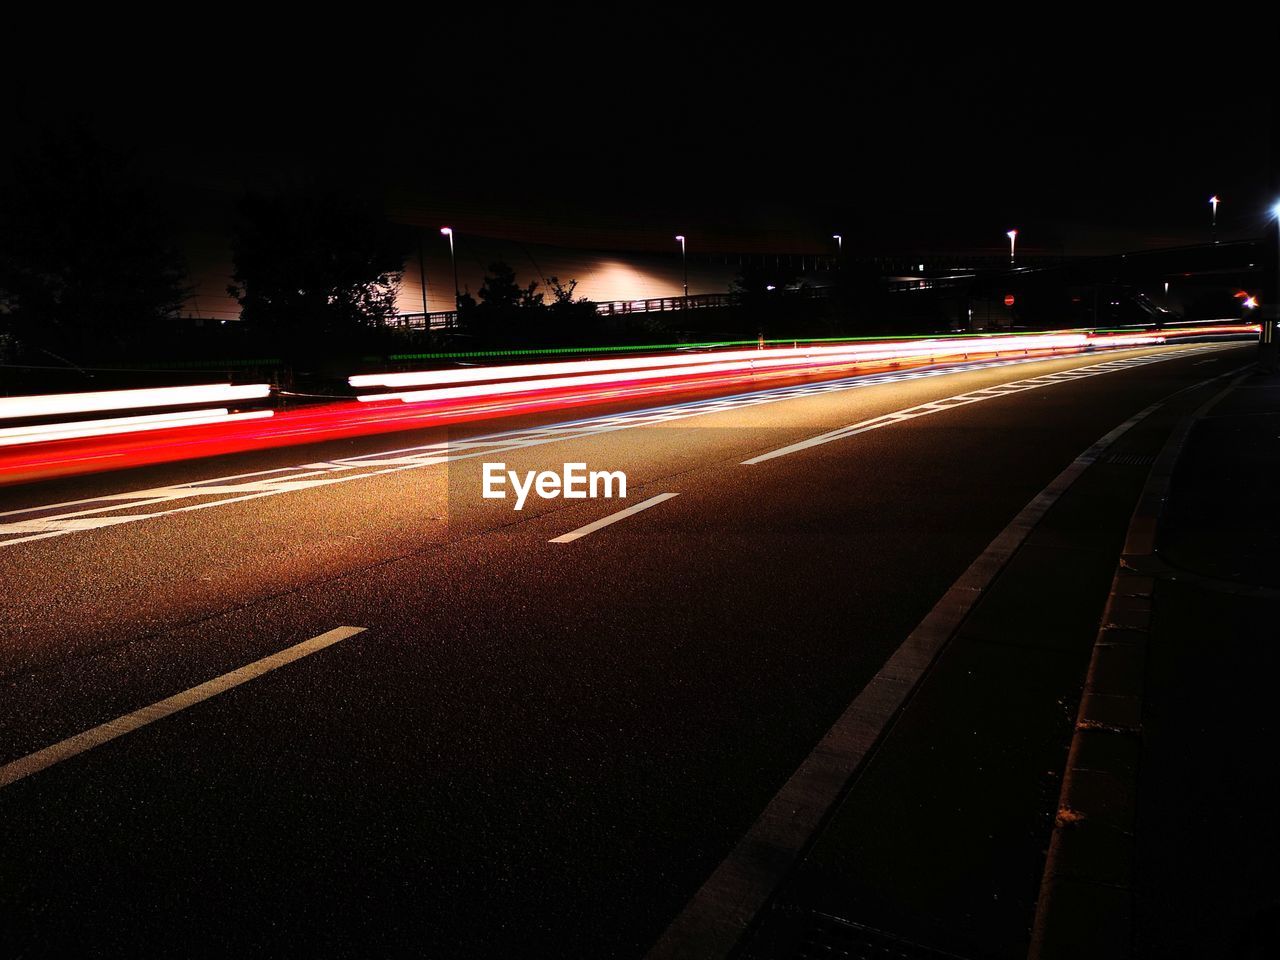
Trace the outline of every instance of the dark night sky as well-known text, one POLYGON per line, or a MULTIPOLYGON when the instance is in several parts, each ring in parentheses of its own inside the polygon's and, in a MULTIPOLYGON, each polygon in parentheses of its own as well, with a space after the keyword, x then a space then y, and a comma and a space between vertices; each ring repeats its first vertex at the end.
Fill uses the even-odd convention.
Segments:
POLYGON ((684 231, 704 249, 822 252, 839 230, 851 249, 872 253, 944 250, 1000 252, 1006 228, 1018 226, 1023 249, 1082 254, 1207 240, 1210 193, 1221 195, 1220 235, 1257 236, 1274 188, 1275 100, 1261 57, 1275 44, 1258 37, 1251 53, 1244 26, 1212 35, 1198 24, 1175 30, 1108 22, 998 28, 972 20, 923 25, 914 20, 863 27, 813 8, 749 21, 740 13, 657 15, 632 6, 605 19, 590 12, 468 20, 344 22, 328 32, 240 25, 229 7, 224 23, 149 51, 143 38, 105 43, 91 22, 73 36, 59 31, 53 60, 46 25, 31 26, 25 62, 9 60, 0 122, 19 151, 35 126, 86 116, 107 138, 133 151, 175 204, 195 260, 219 257, 234 201, 244 183, 335 180, 381 196, 393 217, 433 227, 447 221, 476 234, 598 248, 669 249, 671 234, 684 231))

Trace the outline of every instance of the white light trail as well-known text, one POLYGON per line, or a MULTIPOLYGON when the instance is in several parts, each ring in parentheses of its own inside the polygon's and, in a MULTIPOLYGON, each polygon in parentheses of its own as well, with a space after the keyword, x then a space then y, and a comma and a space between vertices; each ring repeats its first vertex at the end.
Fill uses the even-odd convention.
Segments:
POLYGON ((360 400, 398 399, 409 400, 443 399, 674 376, 775 367, 806 360, 813 366, 939 356, 999 353, 1019 353, 1032 350, 1079 349, 1094 341, 1084 334, 1068 333, 1036 336, 939 339, 903 342, 848 344, 819 347, 738 350, 711 354, 554 362, 451 370, 359 375, 348 378, 354 387, 376 387, 435 386, 487 382, 485 387, 461 390, 439 389, 418 392, 359 396, 360 400), (523 380, 521 384, 496 384, 491 381, 523 380), (578 374, 598 374, 602 376, 569 378, 578 374), (629 371, 610 376, 609 371, 629 371))
POLYGON ((222 384, 188 386, 0 398, 0 420, 170 406, 224 403, 265 398, 270 394, 269 384, 234 385, 222 384))
POLYGON ((5 446, 137 432, 170 428, 225 423, 242 420, 273 417, 273 411, 255 411, 233 414, 223 408, 144 416, 81 421, 0 429, 0 446, 5 446))

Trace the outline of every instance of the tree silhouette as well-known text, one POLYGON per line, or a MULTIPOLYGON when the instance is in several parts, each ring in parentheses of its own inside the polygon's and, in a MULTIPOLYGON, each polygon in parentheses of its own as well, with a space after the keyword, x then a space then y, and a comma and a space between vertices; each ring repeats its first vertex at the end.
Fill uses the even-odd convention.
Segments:
POLYGON ((399 282, 411 244, 410 232, 393 227, 379 212, 332 191, 273 193, 250 192, 244 197, 233 241, 233 282, 227 290, 241 305, 241 319, 272 340, 283 355, 295 361, 340 353, 361 339, 361 333, 383 326, 394 314, 399 282))
POLYGON ((574 298, 578 282, 575 278, 562 283, 555 275, 546 279, 552 294, 552 301, 548 306, 551 337, 565 345, 577 345, 588 342, 598 331, 599 321, 595 302, 586 297, 574 298))
POLYGON ((104 146, 82 127, 66 133, 44 132, 34 152, 15 161, 9 188, 0 199, 0 294, 8 308, 0 317, 22 350, 85 359, 136 349, 154 332, 166 333, 189 293, 184 264, 159 205, 148 184, 125 157, 104 146))
POLYGON ((536 292, 539 285, 535 280, 523 288, 517 282, 514 270, 507 264, 499 261, 491 264, 479 291, 480 307, 496 312, 507 312, 519 309, 535 309, 543 306, 544 295, 536 292))
POLYGON ((513 346, 527 344, 536 340, 537 318, 545 309, 543 294, 536 291, 539 285, 536 280, 523 287, 517 282, 514 270, 504 262, 498 261, 490 264, 478 293, 478 303, 462 312, 467 332, 491 345, 513 346))
POLYGON ((560 281, 556 276, 546 279, 552 298, 549 304, 537 280, 521 286, 514 271, 505 261, 490 263, 478 293, 478 300, 465 293, 459 298, 460 322, 464 332, 489 346, 500 347, 531 346, 563 346, 584 343, 596 332, 598 324, 595 303, 585 298, 575 298, 576 280, 560 281))

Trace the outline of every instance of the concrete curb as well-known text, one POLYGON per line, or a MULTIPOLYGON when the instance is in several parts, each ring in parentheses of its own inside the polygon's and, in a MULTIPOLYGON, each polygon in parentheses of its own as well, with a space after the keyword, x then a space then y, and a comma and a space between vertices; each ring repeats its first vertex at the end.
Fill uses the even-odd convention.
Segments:
POLYGON ((1088 956, 1093 960, 1130 957, 1132 948, 1136 800, 1144 683, 1155 577, 1142 573, 1151 568, 1159 522, 1171 485, 1174 468, 1195 424, 1252 370, 1223 374, 1234 378, 1228 385, 1177 424, 1155 460, 1134 511, 1095 642, 1074 729, 1038 901, 1028 960, 1055 960, 1088 956))

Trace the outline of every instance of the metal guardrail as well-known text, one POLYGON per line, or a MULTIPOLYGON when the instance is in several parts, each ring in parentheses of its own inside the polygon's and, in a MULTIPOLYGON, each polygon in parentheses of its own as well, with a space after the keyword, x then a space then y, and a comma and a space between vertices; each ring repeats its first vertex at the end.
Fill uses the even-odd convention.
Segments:
POLYGON ((914 292, 914 291, 959 289, 971 284, 975 278, 973 274, 964 275, 937 277, 898 281, 892 281, 886 284, 885 289, 891 293, 914 292))
MULTIPOLYGON (((669 312, 734 306, 742 301, 739 295, 724 293, 714 293, 600 302, 596 304, 596 315, 605 316, 669 312)), ((440 311, 427 313, 404 313, 396 315, 389 323, 392 328, 413 331, 458 329, 458 320, 456 311, 440 311)), ((831 296, 830 287, 804 287, 799 290, 786 290, 788 296, 798 295, 816 299, 831 296)))
POLYGON ((602 316, 625 315, 629 314, 680 311, 694 309, 729 306, 734 303, 734 298, 728 294, 701 294, 697 295, 622 300, 597 303, 596 313, 602 316))
POLYGON ((458 327, 457 311, 437 311, 428 313, 402 313, 395 316, 389 321, 389 325, 395 329, 411 331, 436 330, 452 330, 458 327))
MULTIPOLYGON (((596 303, 596 311, 598 315, 606 316, 726 307, 741 305, 743 298, 741 294, 716 293, 616 301, 596 303)), ((822 286, 806 286, 795 289, 779 290, 778 293, 791 297, 799 296, 809 299, 825 299, 833 295, 833 288, 822 286)))

